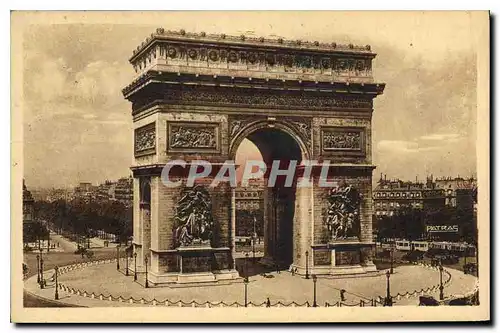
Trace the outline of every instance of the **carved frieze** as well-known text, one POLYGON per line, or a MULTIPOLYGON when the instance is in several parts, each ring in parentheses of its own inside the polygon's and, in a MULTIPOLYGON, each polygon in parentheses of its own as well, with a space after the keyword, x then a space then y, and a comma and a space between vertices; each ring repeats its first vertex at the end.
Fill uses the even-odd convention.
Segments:
POLYGON ((365 130, 361 127, 321 127, 321 149, 323 153, 329 154, 337 154, 335 153, 343 154, 347 153, 348 154, 359 156, 365 155, 365 130))
POLYGON ((169 151, 188 151, 218 152, 220 143, 219 134, 219 123, 187 122, 168 122, 168 144, 167 146, 169 151))
POLYGON ((351 185, 342 184, 331 189, 327 196, 328 204, 326 215, 324 222, 330 235, 330 240, 334 241, 352 239, 359 239, 360 215, 361 196, 358 190, 351 185))
POLYGON ((219 90, 217 91, 209 89, 194 89, 172 90, 167 90, 163 96, 167 101, 190 104, 191 103, 211 105, 235 105, 251 107, 282 108, 287 107, 309 109, 371 109, 373 104, 372 99, 355 96, 337 96, 318 94, 316 95, 299 93, 295 94, 286 94, 259 92, 258 93, 234 90, 227 92, 219 90))
POLYGON ((141 155, 155 154, 156 142, 156 134, 155 123, 151 123, 135 130, 134 135, 134 151, 136 156, 141 155))
MULTIPOLYGON (((198 41, 194 43, 182 43, 177 40, 173 41, 162 39, 153 47, 146 48, 147 51, 134 56, 132 63, 137 72, 146 68, 156 56, 157 48, 161 58, 166 60, 168 65, 170 60, 175 64, 181 61, 186 61, 186 66, 191 61, 195 60, 206 61, 209 67, 216 63, 221 64, 228 63, 242 65, 254 70, 256 66, 261 70, 267 70, 273 67, 286 67, 285 72, 309 72, 313 70, 332 75, 351 76, 363 78, 372 77, 372 70, 371 66, 372 56, 368 48, 361 48, 362 52, 356 55, 337 53, 328 54, 311 51, 307 52, 300 49, 285 50, 273 48, 265 49, 252 47, 251 45, 241 48, 226 44, 215 45, 198 41)), ((339 50, 337 46, 332 49, 339 50)), ((302 46, 300 42, 297 46, 302 46)))
MULTIPOLYGON (((240 51, 229 48, 211 48, 204 46, 185 48, 176 44, 172 45, 160 46, 161 50, 166 49, 167 59, 186 59, 186 54, 189 61, 198 59, 203 61, 207 61, 206 54, 210 62, 231 63, 237 63, 243 65, 256 65, 269 67, 278 66, 284 66, 288 67, 288 71, 293 68, 299 71, 312 68, 324 71, 328 71, 332 68, 334 73, 341 74, 348 74, 352 76, 368 77, 372 76, 371 59, 361 59, 333 56, 312 55, 297 53, 276 53, 276 51, 258 52, 251 50, 240 51)), ((137 61, 139 64, 144 62, 141 56, 141 61, 137 61)), ((150 58, 152 54, 147 54, 146 58, 150 58)), ((162 56, 164 51, 159 51, 162 56)), ((140 69, 144 68, 141 64, 140 69)))

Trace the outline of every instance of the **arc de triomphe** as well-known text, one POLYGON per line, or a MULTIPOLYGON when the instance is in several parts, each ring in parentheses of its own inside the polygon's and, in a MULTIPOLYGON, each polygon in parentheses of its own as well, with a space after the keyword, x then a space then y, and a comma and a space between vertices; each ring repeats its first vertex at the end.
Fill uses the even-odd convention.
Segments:
MULTIPOLYGON (((170 160, 207 160, 216 165, 235 159, 236 150, 243 139, 248 138, 258 147, 266 163, 276 160, 318 161, 311 177, 317 180, 322 161, 330 160, 328 180, 336 183, 335 187, 320 187, 315 180, 312 187, 274 187, 265 189, 265 256, 262 261, 296 269, 300 276, 306 272, 318 274, 345 274, 362 273, 375 270, 372 260, 372 170, 371 123, 374 98, 383 92, 385 84, 375 82, 372 73, 372 62, 376 55, 369 46, 340 45, 312 42, 188 33, 184 31, 174 32, 159 28, 134 50, 130 62, 137 73, 136 77, 122 92, 131 103, 134 128, 134 219, 133 236, 139 270, 143 270, 146 258, 151 283, 176 283, 233 279, 239 276, 234 268, 235 234, 235 215, 234 190, 226 182, 214 187, 208 186, 213 176, 209 176, 194 187, 166 187, 161 180, 162 167, 170 160)), ((184 180, 186 174, 176 173, 176 178, 184 180)))

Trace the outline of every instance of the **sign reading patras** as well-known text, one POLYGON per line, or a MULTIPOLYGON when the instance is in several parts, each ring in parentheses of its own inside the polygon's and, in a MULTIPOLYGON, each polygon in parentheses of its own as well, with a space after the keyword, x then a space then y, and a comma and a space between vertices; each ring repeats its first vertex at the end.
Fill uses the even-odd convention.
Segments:
POLYGON ((444 232, 452 232, 456 233, 460 230, 459 229, 458 225, 430 225, 426 226, 426 231, 431 233, 444 232))

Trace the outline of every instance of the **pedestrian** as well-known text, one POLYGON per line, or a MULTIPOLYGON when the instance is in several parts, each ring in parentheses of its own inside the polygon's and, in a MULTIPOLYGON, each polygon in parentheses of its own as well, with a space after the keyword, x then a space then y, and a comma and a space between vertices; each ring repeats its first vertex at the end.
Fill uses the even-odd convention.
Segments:
POLYGON ((341 301, 345 301, 346 300, 345 298, 345 294, 346 290, 345 289, 341 289, 340 292, 341 301))
POLYGON ((266 307, 271 307, 271 303, 269 298, 268 296, 266 303, 266 307))
POLYGON ((291 274, 293 277, 295 273, 295 269, 293 267, 291 270, 291 274))
POLYGON ((276 271, 279 275, 280 273, 280 269, 278 264, 276 264, 276 271))

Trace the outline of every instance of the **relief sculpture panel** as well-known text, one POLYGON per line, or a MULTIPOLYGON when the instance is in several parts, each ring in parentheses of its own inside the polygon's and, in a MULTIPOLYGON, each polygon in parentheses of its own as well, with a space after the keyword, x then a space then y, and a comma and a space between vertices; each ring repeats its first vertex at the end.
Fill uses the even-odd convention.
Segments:
POLYGON ((150 124, 146 125, 135 130, 134 135, 134 151, 136 156, 144 155, 153 154, 155 153, 156 143, 156 137, 155 122, 150 124))
POLYGON ((330 154, 347 154, 359 156, 364 156, 366 151, 365 146, 365 132, 364 128, 350 127, 323 127, 321 130, 321 149, 323 153, 330 154))
POLYGON ((175 238, 174 247, 196 245, 203 245, 210 246, 212 238, 212 232, 214 221, 212 214, 212 205, 210 195, 204 187, 198 185, 193 188, 186 188, 176 205, 174 238, 175 238))
POLYGON ((219 127, 219 123, 178 122, 168 122, 168 144, 167 146, 169 151, 182 151, 187 152, 192 151, 196 152, 200 151, 207 152, 217 152, 220 150, 219 127))
POLYGON ((324 222, 329 233, 331 241, 346 240, 350 239, 355 240, 359 240, 360 216, 361 197, 359 191, 351 185, 347 185, 343 184, 331 189, 328 195, 328 205, 326 217, 324 222))

